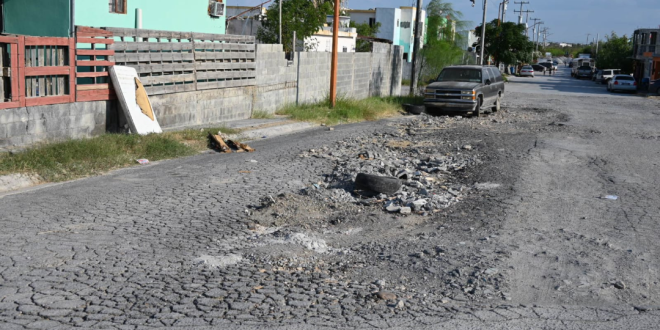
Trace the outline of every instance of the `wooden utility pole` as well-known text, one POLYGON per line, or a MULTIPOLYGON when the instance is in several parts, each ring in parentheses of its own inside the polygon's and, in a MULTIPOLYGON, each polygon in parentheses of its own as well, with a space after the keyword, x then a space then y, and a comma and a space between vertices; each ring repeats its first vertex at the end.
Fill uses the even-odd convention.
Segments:
POLYGON ((423 0, 417 0, 416 18, 414 35, 413 56, 412 66, 411 81, 411 86, 409 95, 413 97, 417 88, 418 81, 417 66, 418 53, 420 49, 421 35, 421 31, 423 31, 424 26, 421 22, 422 18, 422 10, 423 0))
POLYGON ((484 0, 483 7, 483 16, 481 34, 481 39, 480 60, 480 65, 483 66, 484 64, 485 38, 486 26, 487 6, 487 0, 484 0))
POLYGON ((337 89, 337 77, 338 55, 338 44, 339 24, 340 2, 339 0, 335 0, 334 16, 333 25, 333 42, 332 51, 330 92, 331 106, 333 109, 336 105, 337 89))
POLYGON ((279 0, 279 29, 278 40, 279 44, 283 44, 282 37, 282 0, 279 0))

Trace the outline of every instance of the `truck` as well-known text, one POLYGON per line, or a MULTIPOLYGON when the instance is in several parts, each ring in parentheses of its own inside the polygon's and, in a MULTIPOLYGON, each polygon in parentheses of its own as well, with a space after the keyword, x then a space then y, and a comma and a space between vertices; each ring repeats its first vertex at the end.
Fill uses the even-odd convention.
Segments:
MULTIPOLYGON (((587 69, 582 67, 588 67, 589 67, 590 71, 589 76, 590 78, 595 68, 595 60, 590 58, 574 58, 572 62, 571 63, 572 70, 571 72, 571 76, 576 77, 578 77, 578 71, 582 68, 583 68, 583 75, 586 70, 587 69)), ((582 78, 586 76, 582 75, 582 78)), ((585 54, 581 54, 579 55, 583 55, 585 54)))

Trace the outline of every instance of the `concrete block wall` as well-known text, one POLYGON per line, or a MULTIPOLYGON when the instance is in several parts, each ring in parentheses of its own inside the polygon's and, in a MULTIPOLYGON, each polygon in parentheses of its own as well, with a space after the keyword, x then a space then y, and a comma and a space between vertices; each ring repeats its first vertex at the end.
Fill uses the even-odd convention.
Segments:
POLYGON ((93 137, 109 131, 116 131, 118 127, 118 115, 116 102, 98 101, 94 102, 84 102, 39 106, 8 109, 0 110, 0 149, 7 149, 18 148, 40 142, 46 142, 93 137))
POLYGON ((274 113, 280 108, 286 105, 295 103, 296 89, 296 70, 297 60, 291 63, 285 59, 282 45, 276 45, 258 44, 256 52, 257 74, 257 84, 254 88, 254 102, 252 106, 252 112, 260 111, 270 113, 274 113))
POLYGON ((226 121, 244 119, 250 118, 253 98, 252 92, 252 88, 246 87, 217 89, 151 96, 150 99, 154 108, 160 124, 164 129, 181 128, 209 124, 214 124, 226 121))
MULTIPOLYGON (((255 86, 218 89, 151 96, 150 98, 162 128, 173 129, 204 125, 216 125, 223 122, 250 118, 255 111, 263 111, 273 113, 286 105, 295 103, 297 96, 301 104, 325 101, 329 95, 331 54, 323 52, 299 52, 293 62, 286 61, 281 45, 257 45, 257 77, 255 86)), ((98 101, 0 110, 0 149, 26 146, 37 142, 96 136, 106 132, 119 130, 121 120, 116 101, 98 101)), ((338 60, 338 96, 359 99, 375 96, 399 95, 401 88, 403 47, 384 44, 375 44, 373 53, 340 53, 338 60)))

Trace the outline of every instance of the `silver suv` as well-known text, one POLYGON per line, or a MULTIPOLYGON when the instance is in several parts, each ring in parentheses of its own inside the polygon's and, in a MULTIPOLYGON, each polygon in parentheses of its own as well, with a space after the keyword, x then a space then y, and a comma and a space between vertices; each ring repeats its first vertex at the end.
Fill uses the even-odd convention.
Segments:
POLYGON ((611 79, 616 75, 622 74, 620 69, 603 69, 605 70, 600 70, 595 79, 596 82, 600 82, 602 84, 608 84, 611 79))

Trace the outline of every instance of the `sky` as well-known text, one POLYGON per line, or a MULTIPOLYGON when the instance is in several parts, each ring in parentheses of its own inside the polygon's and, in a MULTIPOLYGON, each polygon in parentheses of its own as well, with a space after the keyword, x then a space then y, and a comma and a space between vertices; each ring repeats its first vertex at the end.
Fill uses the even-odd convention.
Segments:
MULTIPOLYGON (((544 24, 549 30, 548 41, 574 43, 585 43, 589 33, 589 42, 599 34, 601 40, 605 40, 604 36, 609 35, 613 32, 620 36, 625 35, 631 36, 636 28, 660 28, 660 0, 522 0, 531 4, 524 5, 523 10, 533 10, 529 18, 540 18, 544 24)), ((470 26, 475 27, 481 24, 482 17, 481 4, 483 0, 476 0, 477 5, 472 8, 470 0, 443 0, 454 4, 454 8, 464 14, 464 19, 471 22, 470 26)), ((348 0, 350 9, 366 9, 380 7, 393 7, 410 6, 416 4, 416 0, 348 0)), ((488 0, 487 21, 497 18, 499 4, 503 0, 488 0)), ((506 21, 517 21, 519 15, 513 10, 520 10, 520 5, 514 5, 515 1, 520 2, 520 0, 510 0, 506 16, 506 21)), ((267 0, 229 0, 227 5, 257 5, 267 0)), ((423 0, 425 5, 431 0, 423 0)))

